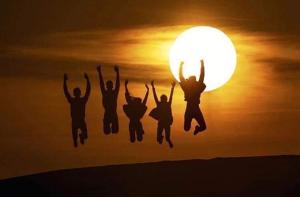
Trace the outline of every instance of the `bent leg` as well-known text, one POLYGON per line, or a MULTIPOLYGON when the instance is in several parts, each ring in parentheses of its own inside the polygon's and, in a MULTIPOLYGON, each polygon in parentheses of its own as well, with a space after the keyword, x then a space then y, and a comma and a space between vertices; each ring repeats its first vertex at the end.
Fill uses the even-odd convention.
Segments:
POLYGON ((106 135, 110 134, 111 132, 110 124, 111 122, 109 117, 105 112, 103 120, 103 130, 106 135))
POLYGON ((77 147, 78 146, 77 142, 78 134, 78 130, 75 126, 75 125, 72 124, 72 135, 74 147, 77 147))
POLYGON ((169 143, 170 148, 173 148, 173 144, 170 138, 171 126, 169 125, 168 124, 165 128, 166 141, 169 143))
POLYGON ((144 132, 143 127, 141 122, 140 121, 137 125, 136 134, 137 132, 137 140, 141 142, 143 140, 143 136, 144 132))
POLYGON ((83 122, 80 128, 81 132, 79 135, 81 144, 84 144, 84 140, 88 138, 87 131, 87 127, 85 122, 83 122))
POLYGON ((130 142, 133 143, 135 142, 135 125, 134 124, 130 122, 129 125, 129 130, 130 138, 130 142))
POLYGON ((114 134, 118 133, 119 129, 119 125, 118 118, 117 114, 115 114, 112 119, 112 120, 111 124, 112 122, 111 130, 113 134, 114 132, 114 134))
POLYGON ((199 108, 199 112, 196 114, 195 118, 197 122, 199 125, 200 126, 196 126, 194 134, 196 135, 198 133, 205 130, 207 127, 206 128, 206 123, 204 119, 203 115, 200 109, 199 108))
POLYGON ((86 139, 88 138, 88 132, 86 123, 84 122, 82 129, 81 127, 82 134, 85 140, 86 139))
POLYGON ((191 108, 186 108, 184 119, 184 129, 185 131, 189 131, 191 127, 191 123, 193 118, 191 108))
POLYGON ((168 125, 164 127, 165 131, 165 133, 166 141, 170 141, 170 125, 168 125))
POLYGON ((162 131, 163 133, 163 126, 159 123, 158 122, 157 131, 157 142, 160 144, 162 144, 163 138, 162 131))

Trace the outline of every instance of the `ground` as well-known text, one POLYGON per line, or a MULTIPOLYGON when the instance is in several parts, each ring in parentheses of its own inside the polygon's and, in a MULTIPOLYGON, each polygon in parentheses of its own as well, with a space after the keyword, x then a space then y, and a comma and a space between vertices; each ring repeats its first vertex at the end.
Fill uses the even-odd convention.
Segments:
POLYGON ((1 196, 34 196, 32 195, 45 196, 300 196, 300 156, 264 156, 260 157, 224 158, 218 158, 206 160, 166 161, 153 163, 121 165, 97 167, 63 170, 9 179, 0 181, 0 192, 1 196))

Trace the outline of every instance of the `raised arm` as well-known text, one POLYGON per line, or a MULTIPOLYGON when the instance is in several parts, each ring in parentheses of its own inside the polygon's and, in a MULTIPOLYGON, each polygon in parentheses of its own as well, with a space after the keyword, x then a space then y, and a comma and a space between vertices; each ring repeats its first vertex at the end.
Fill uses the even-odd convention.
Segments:
POLYGON ((88 76, 85 72, 84 74, 84 77, 86 80, 87 81, 86 90, 84 97, 85 102, 87 102, 88 99, 90 95, 91 89, 90 81, 88 76))
POLYGON ((179 76, 180 82, 186 81, 185 80, 185 79, 183 75, 183 67, 184 63, 183 60, 180 64, 179 72, 179 76))
POLYGON ((100 87, 102 94, 106 91, 103 78, 101 69, 101 65, 100 64, 97 68, 98 74, 99 75, 100 87))
POLYGON ((68 102, 71 102, 72 98, 68 90, 67 83, 68 78, 67 74, 64 74, 64 81, 63 86, 65 97, 67 98, 68 102))
POLYGON ((154 84, 154 80, 152 80, 151 83, 153 93, 154 99, 157 105, 159 102, 156 92, 154 84))
POLYGON ((147 91, 143 100, 143 104, 146 105, 149 93, 149 88, 147 84, 145 84, 145 86, 147 90, 147 91))
POLYGON ((120 84, 119 67, 116 65, 114 68, 114 69, 116 73, 116 80, 115 91, 118 93, 119 92, 120 84))
POLYGON ((204 61, 202 59, 201 62, 201 67, 200 70, 201 68, 200 72, 199 81, 201 83, 203 83, 205 75, 204 61))
POLYGON ((125 98, 128 104, 131 102, 131 98, 128 88, 128 80, 125 80, 125 98))
POLYGON ((174 80, 171 85, 172 85, 170 94, 169 98, 169 102, 171 105, 172 102, 174 90, 174 88, 176 84, 176 83, 174 80))

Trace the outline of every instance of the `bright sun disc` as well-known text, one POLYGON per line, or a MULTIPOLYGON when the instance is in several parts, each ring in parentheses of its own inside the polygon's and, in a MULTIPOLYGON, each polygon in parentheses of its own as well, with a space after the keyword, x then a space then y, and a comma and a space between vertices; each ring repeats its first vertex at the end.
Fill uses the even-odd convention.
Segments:
POLYGON ((200 60, 203 59, 205 67, 205 77, 204 82, 207 86, 206 91, 210 91, 220 87, 226 83, 230 79, 233 74, 235 70, 236 64, 236 51, 234 46, 228 36, 221 31, 215 28, 206 26, 199 26, 188 29, 178 36, 170 50, 170 54, 169 61, 172 73, 177 80, 179 80, 179 70, 180 62, 184 60, 183 73, 184 77, 187 78, 190 76, 195 76, 198 78, 200 74, 200 60))

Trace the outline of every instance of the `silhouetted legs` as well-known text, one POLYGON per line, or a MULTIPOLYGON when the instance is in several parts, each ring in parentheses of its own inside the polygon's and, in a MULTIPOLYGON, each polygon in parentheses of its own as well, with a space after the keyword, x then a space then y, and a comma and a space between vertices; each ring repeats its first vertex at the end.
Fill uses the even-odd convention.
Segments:
POLYGON ((87 131, 87 127, 85 121, 73 121, 72 124, 72 135, 73 139, 74 147, 77 147, 78 145, 78 131, 80 128, 81 132, 79 135, 80 140, 81 144, 84 144, 84 139, 85 141, 88 137, 87 131))
POLYGON ((170 134, 171 127, 170 129, 170 125, 169 125, 165 127, 165 130, 166 140, 168 143, 171 149, 172 147, 173 149, 173 144, 170 138, 171 132, 170 134))
POLYGON ((200 132, 205 130, 206 128, 206 124, 202 113, 200 109, 199 108, 199 113, 195 114, 195 118, 198 124, 195 128, 194 135, 195 135, 200 132))
POLYGON ((172 149, 173 145, 173 144, 170 138, 170 132, 171 128, 169 127, 172 127, 168 124, 164 124, 160 122, 158 122, 157 133, 157 140, 159 144, 162 144, 163 138, 163 131, 165 131, 165 134, 166 140, 169 144, 169 145, 172 149))
POLYGON ((191 123, 193 118, 193 114, 187 109, 186 108, 184 119, 184 129, 185 131, 189 131, 191 127, 191 123))
POLYGON ((143 140, 143 136, 144 132, 143 127, 140 121, 130 121, 129 126, 130 138, 130 142, 135 142, 136 138, 138 141, 142 141, 143 140))
POLYGON ((74 147, 77 147, 78 145, 77 139, 78 137, 78 128, 76 128, 72 127, 72 134, 74 147))
POLYGON ((112 133, 118 133, 119 129, 119 124, 118 117, 116 114, 112 120, 111 125, 111 129, 112 133))
POLYGON ((202 113, 198 105, 187 105, 186 111, 185 112, 184 129, 185 131, 189 131, 191 127, 192 118, 193 119, 195 118, 198 124, 195 128, 194 134, 196 135, 197 133, 202 131, 206 129, 206 124, 202 113))
POLYGON ((162 124, 158 123, 157 130, 157 140, 159 144, 162 144, 163 140, 163 133, 162 135, 163 131, 164 128, 162 124))
POLYGON ((118 133, 119 128, 118 121, 118 117, 116 112, 114 113, 106 113, 105 111, 103 122, 103 130, 105 134, 116 133, 118 133))
POLYGON ((88 137, 87 133, 87 129, 86 126, 84 126, 80 128, 81 132, 79 135, 80 140, 81 144, 84 144, 84 139, 85 141, 88 137))

